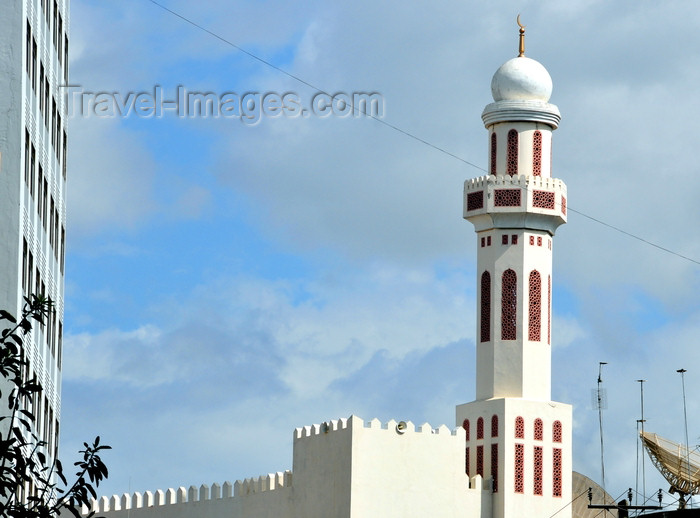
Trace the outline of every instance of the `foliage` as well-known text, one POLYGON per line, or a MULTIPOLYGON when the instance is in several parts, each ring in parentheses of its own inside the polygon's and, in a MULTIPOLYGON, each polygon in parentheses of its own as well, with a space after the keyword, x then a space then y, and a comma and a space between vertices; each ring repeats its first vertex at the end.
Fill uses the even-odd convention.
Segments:
POLYGON ((0 517, 25 518, 57 518, 64 508, 79 518, 81 505, 90 505, 90 498, 96 498, 96 489, 102 480, 108 476, 108 471, 100 456, 101 452, 111 447, 100 444, 99 435, 92 444, 84 443, 84 449, 79 452, 83 458, 73 464, 77 469, 74 482, 68 483, 59 460, 48 449, 47 443, 39 438, 32 427, 36 417, 26 404, 41 392, 42 388, 36 377, 29 379, 28 362, 23 358, 22 349, 25 336, 32 330, 33 322, 42 325, 54 310, 52 300, 39 296, 24 297, 24 305, 19 321, 7 311, 0 310, 0 325, 8 326, 0 332, 0 407, 8 415, 0 415, 0 517), (22 494, 19 488, 34 487, 33 494, 22 494))

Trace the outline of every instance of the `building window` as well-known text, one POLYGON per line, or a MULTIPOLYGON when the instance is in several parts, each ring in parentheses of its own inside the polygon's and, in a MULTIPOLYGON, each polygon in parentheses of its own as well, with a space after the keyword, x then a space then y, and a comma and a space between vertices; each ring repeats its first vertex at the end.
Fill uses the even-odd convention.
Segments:
POLYGON ((562 441, 562 425, 560 421, 556 420, 553 424, 553 442, 557 443, 561 443, 562 441))
POLYGON ((491 437, 494 438, 498 437, 498 425, 499 421, 498 416, 494 414, 491 419, 491 437))
POLYGON ((51 142, 55 150, 56 144, 56 140, 57 118, 57 111, 55 98, 52 97, 52 123, 51 134, 52 138, 51 142))
POLYGON ((43 183, 43 190, 41 203, 42 205, 42 222, 45 230, 46 229, 47 219, 47 209, 48 201, 47 203, 48 195, 48 183, 46 178, 44 178, 43 183))
MULTIPOLYGON (((465 431, 466 442, 468 442, 470 438, 470 424, 468 419, 464 419, 462 426, 465 431)), ((470 448, 467 445, 465 452, 465 472, 468 476, 469 474, 470 448)))
POLYGON ((26 30, 26 46, 25 50, 26 56, 25 67, 28 78, 31 80, 31 72, 32 50, 32 32, 31 25, 27 19, 26 30))
POLYGON ((31 146, 30 162, 29 179, 29 185, 30 193, 33 194, 33 190, 34 176, 36 169, 36 149, 33 143, 31 146))
POLYGON ((491 236, 489 236, 491 235, 487 236, 487 246, 491 246, 491 236))
POLYGON ((508 269, 503 273, 502 280, 502 286, 501 331, 501 340, 516 340, 517 304, 517 275, 512 269, 508 269))
POLYGON ((483 191, 474 191, 476 192, 471 192, 467 194, 467 209, 468 211, 480 209, 484 208, 484 195, 483 191))
POLYGON ((515 475, 515 483, 514 485, 516 493, 524 493, 524 444, 515 444, 515 467, 514 471, 515 475))
POLYGON ((497 175, 497 136, 495 132, 491 134, 490 160, 490 175, 497 175))
POLYGON ((57 367, 59 371, 62 369, 62 346, 63 324, 59 319, 58 328, 58 332, 57 355, 57 367))
POLYGON ((491 444, 491 466, 492 488, 493 492, 498 492, 498 443, 493 443, 495 444, 491 444))
POLYGON ((508 243, 508 235, 504 234, 503 236, 502 234, 502 245, 507 245, 508 243))
POLYGON ((49 123, 49 119, 50 109, 49 100, 50 88, 48 78, 48 73, 44 79, 45 83, 44 94, 44 104, 45 108, 44 113, 44 125, 48 128, 49 123))
POLYGON ((542 238, 543 237, 539 236, 537 238, 537 246, 541 247, 542 245, 542 238))
POLYGON ((561 207, 562 214, 566 215, 566 209, 567 211, 566 202, 566 197, 562 196, 561 207))
POLYGON ((541 278, 539 272, 533 270, 529 276, 529 311, 528 334, 528 339, 531 341, 540 341, 541 337, 541 278))
POLYGON ((523 417, 517 416, 515 422, 515 438, 525 439, 525 433, 524 428, 525 426, 523 417))
POLYGON ((43 116, 44 113, 44 78, 47 76, 44 72, 44 65, 42 62, 39 72, 39 110, 43 116))
POLYGON ((518 243, 518 236, 514 234, 514 235, 511 236, 511 244, 513 245, 517 245, 518 243))
POLYGON ((529 244, 533 246, 534 246, 535 241, 533 240, 535 239, 533 235, 530 235, 529 238, 529 244))
POLYGON ((481 246, 482 248, 485 247, 485 237, 481 237, 480 242, 481 242, 481 246))
POLYGON ((553 451, 553 497, 562 497, 562 449, 556 448, 553 451))
POLYGON ((30 181, 30 138, 28 130, 25 129, 25 135, 24 158, 24 164, 25 168, 24 169, 25 183, 28 188, 30 181))
POLYGON ((477 421, 477 430, 476 432, 477 436, 477 440, 485 438, 484 437, 484 422, 483 418, 479 417, 477 421))
POLYGON ((534 495, 542 495, 543 493, 542 466, 543 458, 543 448, 537 445, 534 449, 534 495))
POLYGON ((63 135, 63 140, 62 144, 63 148, 62 159, 62 174, 64 181, 66 180, 67 160, 67 135, 65 130, 64 128, 63 135))
POLYGON ((28 251, 28 247, 27 243, 26 238, 23 238, 23 242, 22 265, 22 288, 25 295, 27 294, 27 273, 28 251))
POLYGON ((494 194, 494 206, 499 207, 519 207, 521 204, 521 189, 495 189, 494 194))
POLYGON ((64 40, 64 62, 63 66, 64 72, 64 80, 67 85, 68 81, 68 39, 67 35, 65 35, 64 40))
POLYGON ((489 271, 484 271, 481 277, 481 313, 480 317, 481 319, 480 323, 481 333, 481 342, 486 342, 490 341, 490 337, 491 293, 491 277, 489 271))
POLYGON ((537 440, 543 440, 543 423, 542 419, 538 418, 534 420, 534 439, 537 440))
POLYGON ((533 137, 533 176, 541 176, 542 150, 542 135, 540 131, 535 131, 533 137))
POLYGON ((65 253, 65 228, 62 224, 61 228, 61 232, 60 253, 60 269, 62 275, 64 273, 65 253))
POLYGON ((63 19, 61 14, 59 14, 58 24, 57 39, 57 52, 59 63, 62 64, 63 60, 63 50, 62 46, 63 40, 62 36, 63 32, 63 19))
POLYGON ((508 133, 507 140, 507 175, 513 176, 518 174, 518 133, 515 129, 511 129, 508 133))
POLYGON ((484 448, 483 445, 476 446, 477 450, 476 467, 477 474, 482 476, 483 478, 483 462, 484 458, 483 451, 484 448))
POLYGON ((36 91, 36 85, 37 57, 38 53, 36 40, 32 37, 32 55, 31 76, 30 78, 31 82, 31 86, 34 91, 36 91))
POLYGON ((550 209, 554 209, 555 201, 555 193, 553 192, 538 190, 533 190, 533 207, 539 208, 550 209))

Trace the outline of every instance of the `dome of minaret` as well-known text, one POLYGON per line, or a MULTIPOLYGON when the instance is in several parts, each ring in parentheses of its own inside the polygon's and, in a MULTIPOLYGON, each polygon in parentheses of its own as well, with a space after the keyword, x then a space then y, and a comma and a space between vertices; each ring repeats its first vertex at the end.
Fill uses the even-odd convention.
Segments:
POLYGON ((527 100, 548 102, 552 92, 552 80, 545 67, 537 61, 523 56, 519 56, 506 62, 497 70, 492 79, 491 88, 494 101, 527 100))

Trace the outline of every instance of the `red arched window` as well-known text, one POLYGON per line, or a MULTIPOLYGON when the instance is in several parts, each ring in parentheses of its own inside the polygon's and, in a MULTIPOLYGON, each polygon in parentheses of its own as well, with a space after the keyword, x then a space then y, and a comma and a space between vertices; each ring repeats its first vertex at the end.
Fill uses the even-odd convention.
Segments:
POLYGON ((497 136, 495 132, 491 134, 490 159, 490 175, 497 175, 497 136))
POLYGON ((524 444, 515 444, 515 481, 514 485, 516 493, 524 493, 524 444))
POLYGON ((535 495, 543 495, 543 474, 542 470, 543 464, 543 448, 539 446, 535 446, 534 449, 534 486, 533 491, 535 495))
POLYGON ((508 269, 502 274, 502 300, 501 323, 502 340, 516 340, 517 303, 517 276, 514 270, 508 269))
POLYGON ((525 430, 524 432, 525 425, 524 420, 522 417, 518 416, 515 420, 515 438, 524 439, 525 437, 525 430))
POLYGON ((477 439, 483 439, 484 437, 484 422, 483 418, 479 417, 477 421, 477 439))
POLYGON ((513 176, 518 174, 518 133, 515 129, 511 129, 508 133, 507 140, 507 175, 513 176))
POLYGON ((491 291, 491 277, 489 271, 484 271, 481 277, 481 305, 480 316, 481 320, 480 324, 481 332, 481 342, 486 342, 490 341, 491 291))
POLYGON ((528 339, 532 341, 540 341, 541 337, 541 278, 539 272, 533 270, 529 276, 529 314, 528 339))
POLYGON ((561 422, 557 420, 553 424, 553 442, 561 443, 562 441, 562 426, 561 422))
POLYGON ((541 419, 537 418, 534 423, 534 439, 537 440, 543 440, 543 423, 541 419))
POLYGON ((540 131, 535 131, 533 137, 533 176, 541 176, 542 154, 542 135, 540 131))
POLYGON ((498 421, 498 416, 494 414, 491 419, 491 437, 498 437, 498 425, 499 419, 498 421))
POLYGON ((484 446, 480 444, 477 448, 476 469, 477 473, 483 477, 484 472, 483 468, 484 452, 484 446))
POLYGON ((464 419, 463 423, 462 425, 465 431, 466 436, 466 440, 469 441, 470 439, 470 423, 468 419, 464 419))
POLYGON ((491 467, 492 487, 493 493, 498 492, 498 443, 492 443, 491 446, 491 467))
POLYGON ((553 497, 562 497, 562 449, 556 447, 553 451, 553 497))

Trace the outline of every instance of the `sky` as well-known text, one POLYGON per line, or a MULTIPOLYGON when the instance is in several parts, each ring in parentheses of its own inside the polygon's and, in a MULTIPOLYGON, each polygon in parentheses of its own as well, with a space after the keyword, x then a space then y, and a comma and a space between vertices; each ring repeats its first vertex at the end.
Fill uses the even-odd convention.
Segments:
POLYGON ((68 213, 60 454, 65 465, 84 442, 98 435, 114 449, 104 457, 111 473, 99 493, 107 495, 235 480, 291 469, 293 429, 349 415, 454 426, 454 406, 475 399, 476 234, 461 216, 463 181, 482 175, 487 163, 487 134, 479 115, 491 100, 490 80, 499 65, 517 54, 517 13, 527 27, 526 55, 545 64, 554 82, 552 99, 563 119, 553 138, 553 175, 568 184, 569 221, 554 237, 552 399, 574 405, 574 469, 601 483, 599 419, 591 400, 601 361, 608 407, 603 411, 606 487, 614 497, 633 487, 651 494, 667 485, 639 452, 637 433, 643 378, 645 428, 682 443, 686 437, 680 369, 684 367, 689 443, 700 444, 700 303, 699 163, 695 158, 700 100, 699 8, 694 2, 508 1, 397 2, 158 0, 181 18, 147 0, 71 1, 70 76, 73 115, 69 119, 68 213), (382 101, 376 120, 366 116, 312 111, 317 93, 378 93, 382 101), (208 93, 234 110, 203 114, 152 110, 150 98, 175 99, 178 90, 208 93), (275 100, 289 93, 308 113, 275 111, 275 100))

